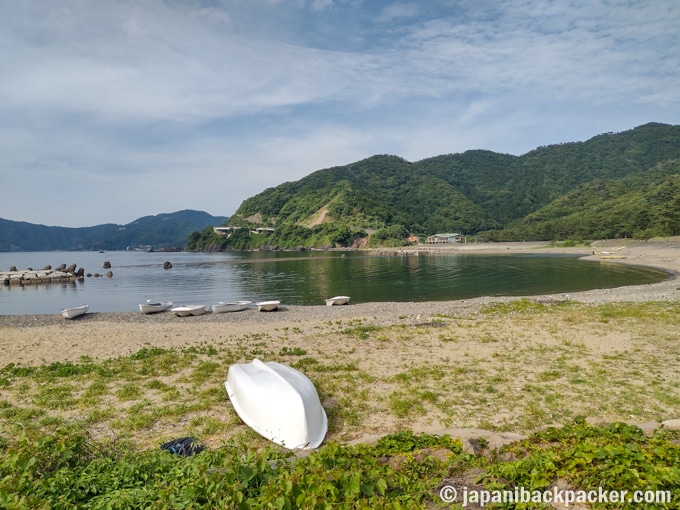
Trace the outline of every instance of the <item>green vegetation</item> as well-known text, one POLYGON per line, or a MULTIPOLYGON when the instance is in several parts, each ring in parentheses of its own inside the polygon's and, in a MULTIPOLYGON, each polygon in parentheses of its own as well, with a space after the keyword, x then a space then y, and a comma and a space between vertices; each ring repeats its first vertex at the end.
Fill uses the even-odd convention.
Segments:
MULTIPOLYGON (((443 507, 439 489, 445 485, 504 490, 548 491, 557 480, 563 480, 576 490, 597 492, 600 487, 607 491, 653 491, 667 503, 647 503, 644 508, 677 508, 680 497, 680 446, 669 441, 674 437, 659 431, 649 438, 638 428, 619 423, 603 427, 589 427, 582 418, 560 429, 551 428, 497 451, 488 451, 488 445, 481 441, 482 457, 464 453, 460 442, 447 436, 415 435, 406 431, 382 437, 375 445, 344 446, 332 443, 301 459, 276 449, 248 450, 233 441, 184 459, 159 450, 138 451, 117 441, 93 441, 83 432, 60 426, 48 434, 28 428, 16 438, 3 441, 0 457, 0 504, 4 509, 37 508, 129 509, 200 508, 239 509, 274 508, 404 508, 443 507)), ((537 508, 536 504, 489 505, 492 508, 537 508)), ((606 503, 597 508, 621 508, 617 503, 606 503)))
POLYGON ((222 250, 226 249, 237 250, 251 250, 271 248, 293 250, 302 248, 319 247, 332 248, 338 246, 350 246, 355 240, 363 238, 367 235, 363 230, 352 228, 344 224, 334 223, 325 223, 309 228, 297 225, 284 224, 273 232, 252 233, 247 227, 237 230, 228 236, 215 234, 213 227, 207 227, 201 233, 195 232, 189 238, 187 245, 187 250, 222 250))
POLYGON ((653 237, 673 236, 680 234, 680 161, 672 161, 657 165, 654 170, 621 179, 599 179, 582 185, 573 191, 524 218, 518 223, 500 232, 490 233, 486 236, 492 240, 552 239, 571 239, 575 240, 592 239, 623 238, 646 239, 653 237))
MULTIPOLYGON (((479 312, 440 314, 394 325, 373 325, 367 318, 282 328, 277 334, 251 333, 180 348, 145 347, 132 354, 105 360, 82 359, 31 366, 8 364, 0 370, 0 508, 393 508, 439 508, 439 487, 462 480, 494 489, 546 490, 559 479, 577 489, 669 491, 672 503, 643 508, 680 508, 680 433, 661 429, 650 435, 624 422, 660 421, 680 416, 680 391, 676 382, 680 358, 680 302, 585 304, 570 301, 551 303, 519 299, 485 305, 479 312), (231 408, 223 384, 229 364, 256 357, 294 365, 312 379, 329 416, 329 433, 323 448, 302 459, 274 447, 243 424, 231 408), (529 438, 494 451, 481 439, 477 456, 466 453, 457 439, 409 432, 442 427, 471 427, 528 433, 529 438), (208 448, 196 457, 179 458, 158 449, 164 441, 188 435, 204 441, 208 448), (340 442, 373 434, 376 430, 391 432, 375 445, 347 446, 340 442), (580 416, 602 417, 614 423, 604 427, 589 426, 580 416), (556 422, 566 426, 533 432, 556 422)), ((622 508, 613 503, 600 508, 622 508)))
MULTIPOLYGON (((77 228, 71 228, 39 225, 7 220, 0 218, 0 251, 45 251, 124 250, 129 247, 149 246, 154 249, 167 248, 182 248, 186 245, 187 239, 196 229, 225 222, 227 218, 223 216, 216 217, 200 211, 185 210, 173 213, 142 217, 126 225, 108 224, 77 228)), ((58 260, 55 265, 63 262, 58 260)))
POLYGON ((371 246, 397 247, 401 246, 405 246, 409 244, 408 240, 409 234, 408 230, 403 225, 395 224, 390 226, 379 229, 371 236, 370 243, 371 246))
POLYGON ((245 200, 228 222, 231 226, 276 228, 275 234, 251 234, 248 229, 220 239, 210 231, 193 234, 188 249, 247 249, 351 246, 371 232, 370 246, 402 246, 410 232, 423 236, 444 232, 458 232, 485 240, 574 240, 612 238, 645 238, 680 234, 680 126, 651 123, 625 132, 599 135, 587 141, 542 147, 519 157, 479 150, 439 156, 412 163, 395 156, 379 155, 349 165, 317 171, 299 181, 282 184, 245 200))

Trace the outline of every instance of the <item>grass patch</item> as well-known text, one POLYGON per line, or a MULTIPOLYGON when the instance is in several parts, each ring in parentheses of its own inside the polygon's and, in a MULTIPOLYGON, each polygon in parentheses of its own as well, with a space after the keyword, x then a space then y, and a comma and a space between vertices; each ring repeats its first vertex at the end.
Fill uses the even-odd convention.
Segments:
POLYGON ((680 305, 676 303, 625 303, 602 305, 533 303, 529 300, 515 300, 508 303, 487 305, 481 312, 452 318, 443 313, 437 327, 375 326, 363 319, 341 321, 287 332, 296 335, 294 342, 256 333, 184 348, 144 348, 130 355, 106 360, 84 359, 29 367, 11 363, 0 369, 0 419, 3 430, 15 432, 31 425, 47 431, 66 424, 96 435, 124 438, 141 448, 157 448, 160 439, 196 434, 210 445, 220 445, 237 439, 259 449, 267 442, 247 428, 233 410, 223 385, 230 364, 258 358, 289 364, 306 374, 315 384, 329 417, 329 442, 371 435, 396 419, 399 427, 438 426, 482 427, 523 432, 581 415, 639 422, 680 418, 680 391, 676 383, 680 374, 680 305))
MULTIPOLYGON (((441 507, 440 488, 447 484, 459 489, 469 480, 489 490, 545 492, 559 479, 568 480, 577 489, 584 491, 652 491, 667 502, 657 508, 675 508, 680 495, 680 449, 669 441, 678 437, 662 431, 647 437, 639 428, 617 422, 605 427, 590 427, 579 417, 562 428, 550 428, 485 455, 475 456, 464 452, 460 441, 450 437, 399 431, 381 438, 374 446, 330 444, 299 459, 276 448, 244 449, 243 444, 257 439, 247 430, 218 448, 210 448, 192 457, 178 458, 157 448, 136 452, 125 439, 93 440, 79 428, 60 426, 48 433, 29 427, 3 442, 0 457, 4 477, 0 481, 0 497, 7 508, 244 508, 430 508, 441 507)), ((209 419, 196 419, 191 426, 198 432, 220 427, 209 419)), ((622 508, 617 502, 597 506, 606 509, 622 508)), ((480 439, 479 446, 487 453, 490 444, 480 439)))

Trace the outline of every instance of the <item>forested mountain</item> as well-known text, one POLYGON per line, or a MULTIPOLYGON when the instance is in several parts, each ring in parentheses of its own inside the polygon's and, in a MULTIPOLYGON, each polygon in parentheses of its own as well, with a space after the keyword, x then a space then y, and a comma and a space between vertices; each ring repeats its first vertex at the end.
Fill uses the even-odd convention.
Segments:
POLYGON ((441 232, 480 234, 489 239, 529 239, 546 240, 573 235, 585 238, 662 235, 679 235, 676 210, 678 165, 680 158, 680 126, 650 123, 625 132, 598 135, 587 141, 540 147, 520 157, 479 150, 439 156, 412 163, 395 156, 376 156, 344 166, 320 170, 300 180, 268 189, 244 201, 228 223, 234 226, 268 226, 276 229, 273 234, 248 235, 245 231, 226 239, 218 239, 207 231, 190 239, 190 249, 217 243, 222 247, 241 248, 267 244, 285 247, 348 243, 377 228, 377 239, 394 238, 398 244, 410 232, 423 236, 441 232), (390 235, 380 235, 380 229, 390 228, 390 235))
POLYGON ((625 237, 646 238, 680 234, 680 160, 659 163, 654 169, 619 179, 597 179, 586 183, 535 212, 530 214, 514 225, 500 232, 488 233, 492 238, 498 240, 538 239, 600 239, 625 237))
POLYGON ((192 232, 203 229, 209 225, 218 225, 226 221, 227 217, 215 217, 201 211, 186 210, 178 212, 142 217, 126 225, 106 224, 91 227, 73 228, 40 225, 7 220, 0 218, 0 251, 107 250, 123 250, 129 247, 148 246, 154 249, 167 248, 184 248, 188 237, 192 232))

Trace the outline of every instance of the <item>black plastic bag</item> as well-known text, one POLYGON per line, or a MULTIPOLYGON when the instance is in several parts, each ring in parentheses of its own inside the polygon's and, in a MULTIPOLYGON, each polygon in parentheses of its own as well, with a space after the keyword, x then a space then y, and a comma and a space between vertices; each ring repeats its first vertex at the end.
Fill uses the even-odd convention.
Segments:
POLYGON ((184 437, 171 440, 161 445, 161 449, 168 451, 173 454, 184 457, 197 454, 204 450, 205 446, 197 440, 191 437, 184 437))

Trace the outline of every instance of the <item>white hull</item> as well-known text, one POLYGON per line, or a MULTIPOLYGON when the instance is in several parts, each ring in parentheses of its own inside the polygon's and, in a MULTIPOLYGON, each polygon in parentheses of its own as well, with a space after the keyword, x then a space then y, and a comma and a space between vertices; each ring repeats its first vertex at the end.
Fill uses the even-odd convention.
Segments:
POLYGON ((142 314, 149 314, 161 312, 168 310, 172 307, 172 302, 158 302, 154 303, 148 302, 145 304, 139 304, 139 309, 142 314))
POLYGON ((264 363, 256 359, 251 363, 232 365, 229 369, 225 388, 236 412, 245 423, 264 437, 288 449, 315 449, 322 443, 327 433, 327 416, 321 404, 316 390, 312 382, 302 373, 288 366, 273 362, 264 363))
POLYGON ((206 310, 204 305, 185 305, 187 306, 182 306, 170 309, 178 316, 184 317, 192 315, 195 316, 204 314, 206 310))
POLYGON ((227 303, 221 302, 216 305, 212 305, 212 313, 220 313, 242 311, 249 307, 253 303, 250 301, 239 301, 235 302, 227 303))
POLYGON ((264 302, 260 302, 256 303, 257 307, 258 307, 258 311, 272 311, 277 310, 280 304, 280 301, 262 301, 264 302))
POLYGON ((62 316, 68 319, 72 319, 85 314, 89 310, 89 305, 83 305, 83 306, 67 309, 62 309, 61 312, 62 316))
POLYGON ((325 300, 327 306, 341 305, 345 305, 349 304, 350 298, 349 296, 336 296, 325 300))

